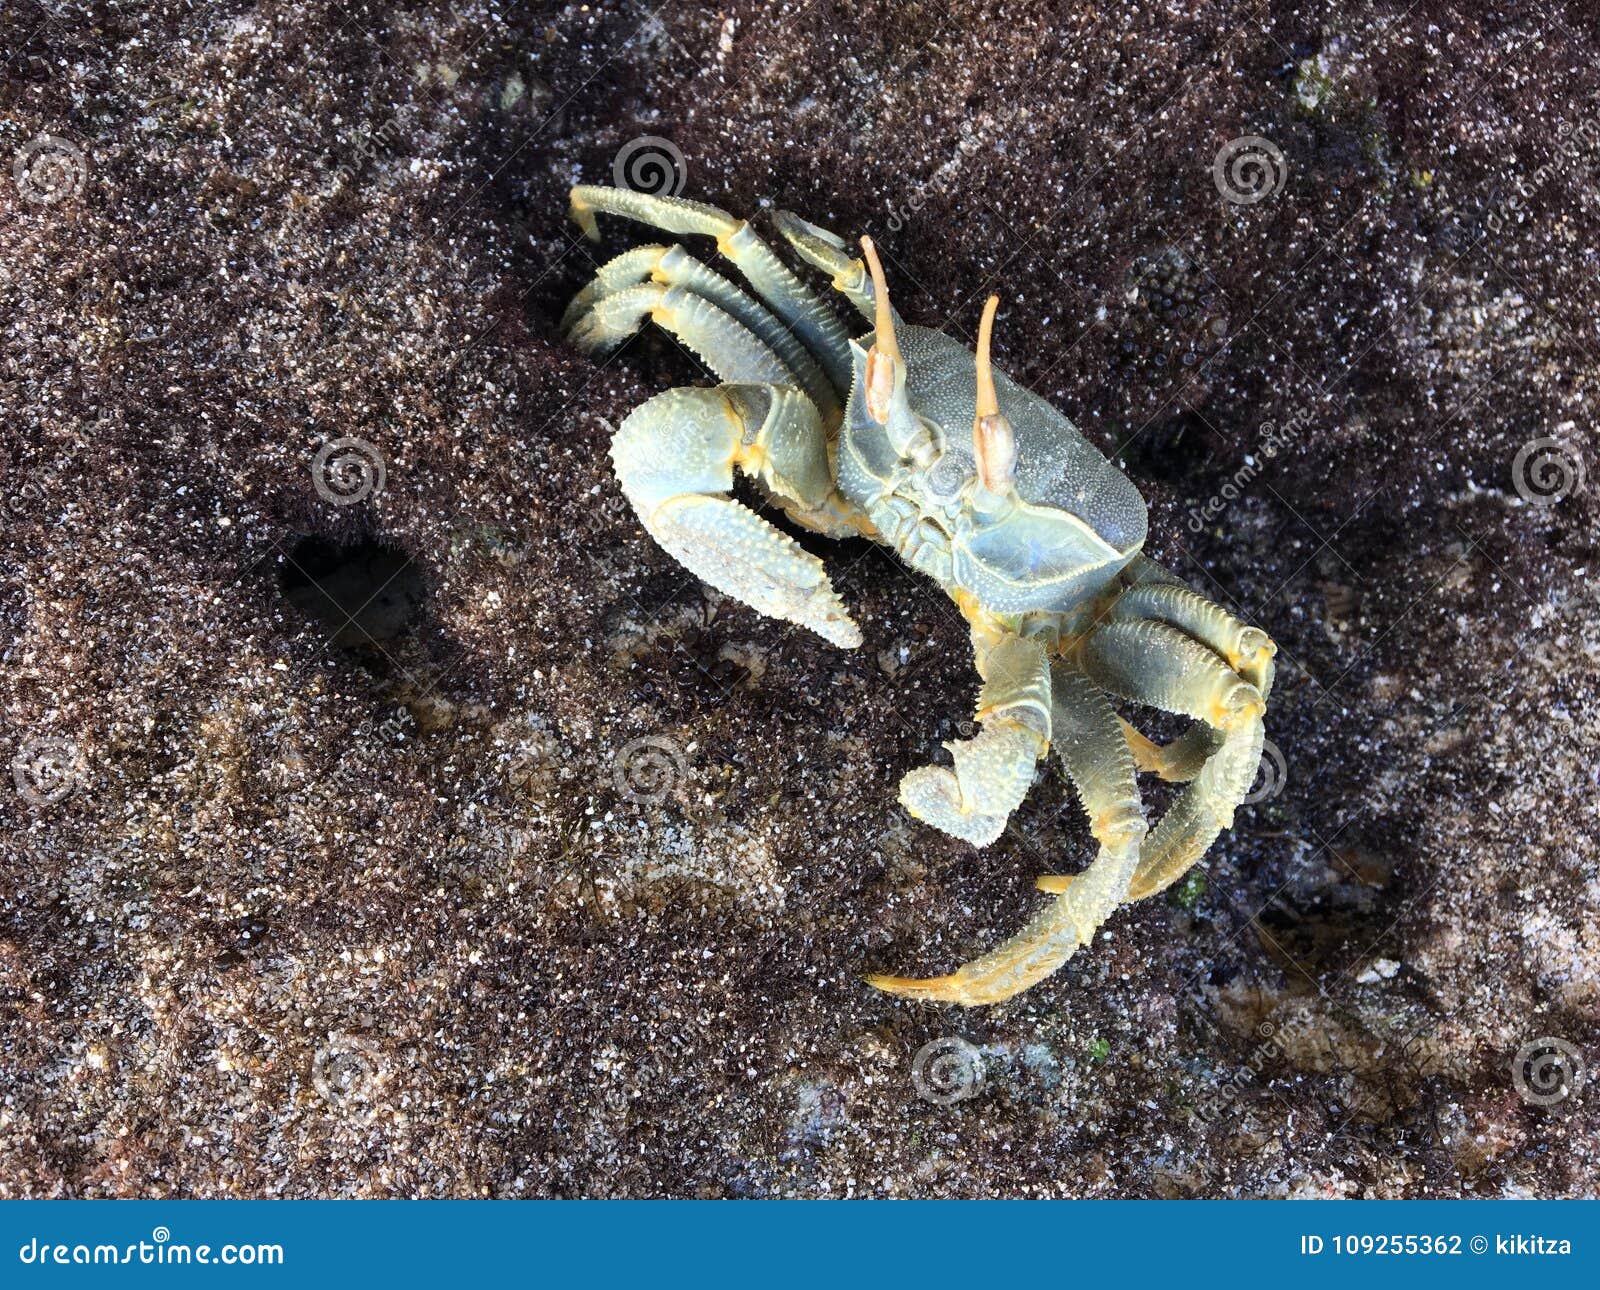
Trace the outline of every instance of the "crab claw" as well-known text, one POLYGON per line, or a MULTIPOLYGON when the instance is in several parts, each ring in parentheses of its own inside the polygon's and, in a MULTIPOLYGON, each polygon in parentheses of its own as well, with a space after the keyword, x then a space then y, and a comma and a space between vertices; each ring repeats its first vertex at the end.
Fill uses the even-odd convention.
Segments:
POLYGON ((735 467, 760 479, 776 495, 809 509, 826 507, 832 492, 824 433, 814 405, 797 389, 766 384, 730 383, 715 388, 685 387, 662 392, 631 413, 613 437, 611 455, 623 492, 647 530, 667 552, 709 584, 772 617, 794 622, 847 649, 861 645, 862 635, 833 588, 822 562, 784 533, 731 496, 735 467))
POLYGON ((915 818, 978 847, 988 846, 1002 834, 1012 811, 1020 803, 1033 779, 1035 760, 1044 752, 1044 741, 1037 731, 1024 724, 1001 720, 986 724, 975 739, 945 743, 955 764, 954 771, 941 766, 923 766, 904 775, 899 787, 899 800, 915 818))

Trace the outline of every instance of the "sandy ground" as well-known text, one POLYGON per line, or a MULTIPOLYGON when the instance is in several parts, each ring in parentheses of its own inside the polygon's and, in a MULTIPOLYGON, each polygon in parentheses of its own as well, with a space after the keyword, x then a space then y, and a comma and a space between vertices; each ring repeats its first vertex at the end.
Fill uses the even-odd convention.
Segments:
POLYGON ((18 2, 0 10, 0 748, 11 772, 0 794, 0 1195, 1412 1196, 1596 1194, 1600 1095, 1575 1077, 1600 1054, 1596 562, 1600 332, 1600 22, 1584 4, 880 4, 817 0, 731 6, 18 2), (879 241, 906 318, 971 336, 984 293, 1003 294, 998 361, 1116 455, 1150 502, 1150 552, 1280 643, 1270 782, 1182 889, 1126 910, 1055 978, 1001 1008, 953 1013, 867 991, 862 970, 945 970, 1013 931, 1036 904, 1035 875, 1078 870, 1092 851, 1083 815, 1051 766, 1002 841, 981 853, 906 818, 894 784, 962 731, 977 687, 962 626, 942 594, 869 543, 817 543, 866 636, 849 652, 709 594, 644 536, 608 472, 609 429, 653 391, 706 378, 658 333, 593 363, 559 339, 560 310, 602 259, 648 236, 614 221, 593 248, 564 219, 569 184, 610 181, 617 158, 645 135, 679 150, 686 194, 753 216, 777 206, 879 241), (958 1078, 959 1101, 930 1100, 912 1078, 916 1055, 937 1040, 958 1078), (1564 1086, 1525 1045, 1566 1043, 1564 1086), (1252 135, 1268 143, 1233 172, 1217 156, 1252 135))

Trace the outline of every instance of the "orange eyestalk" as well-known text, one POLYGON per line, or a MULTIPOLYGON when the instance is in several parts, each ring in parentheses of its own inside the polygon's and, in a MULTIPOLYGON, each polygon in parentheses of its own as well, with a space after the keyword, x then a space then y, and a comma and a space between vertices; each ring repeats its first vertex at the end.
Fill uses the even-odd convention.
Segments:
POLYGON ((879 423, 886 423, 895 383, 897 369, 903 360, 897 341, 884 272, 870 237, 862 236, 861 243, 873 283, 876 308, 874 344, 868 352, 866 372, 866 400, 868 413, 879 423))
POLYGON ((999 409, 990 356, 993 324, 1000 298, 992 294, 987 301, 981 318, 976 355, 976 405, 973 431, 975 459, 983 487, 990 492, 1003 492, 1011 486, 1015 475, 1016 451, 1013 427, 999 409))

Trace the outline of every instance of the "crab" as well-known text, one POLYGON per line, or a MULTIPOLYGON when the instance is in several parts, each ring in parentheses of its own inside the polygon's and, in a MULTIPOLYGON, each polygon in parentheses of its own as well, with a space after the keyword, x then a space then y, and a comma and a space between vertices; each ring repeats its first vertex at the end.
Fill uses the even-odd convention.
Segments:
POLYGON ((708 235, 753 289, 754 297, 674 243, 639 246, 607 262, 569 305, 562 329, 586 353, 606 352, 652 321, 697 353, 721 384, 670 389, 645 401, 617 428, 609 449, 622 492, 657 543, 706 583, 764 614, 804 626, 841 648, 860 646, 863 638, 817 557, 730 494, 735 470, 743 471, 794 524, 827 536, 867 535, 947 592, 969 627, 980 685, 975 736, 945 744, 953 764, 920 766, 900 779, 899 800, 915 818, 979 848, 996 841, 1031 787, 1037 763, 1054 748, 1086 811, 1098 853, 1081 874, 1042 876, 1036 885, 1054 896, 1014 937, 947 974, 926 978, 868 975, 869 984, 897 995, 969 1006, 1000 1003, 1044 979, 1076 953, 1121 905, 1148 898, 1181 878, 1231 823, 1257 772, 1276 647, 1264 631, 1240 621, 1143 555, 1148 513, 1139 491, 1058 409, 992 367, 990 346, 999 297, 987 298, 974 351, 946 333, 903 323, 891 305, 880 259, 867 236, 857 257, 843 239, 788 212, 775 213, 775 227, 800 260, 824 273, 870 328, 857 337, 746 222, 708 204, 625 189, 576 186, 570 211, 587 238, 598 240, 597 212, 624 217, 676 236, 708 235), (1114 700, 1158 708, 1193 720, 1184 734, 1164 745, 1149 740, 1118 713, 1114 700), (1184 785, 1156 827, 1149 828, 1136 772, 1184 785))

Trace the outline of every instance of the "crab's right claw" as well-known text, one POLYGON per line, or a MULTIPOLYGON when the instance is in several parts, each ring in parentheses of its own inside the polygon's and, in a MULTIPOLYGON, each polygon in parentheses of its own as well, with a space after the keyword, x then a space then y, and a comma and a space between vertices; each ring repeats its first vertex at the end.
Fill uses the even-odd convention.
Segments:
POLYGON ((850 648, 861 644, 861 633, 833 589, 821 561, 729 494, 735 465, 754 475, 782 498, 800 507, 825 505, 832 494, 825 435, 814 406, 800 391, 781 386, 728 384, 718 388, 675 388, 650 399, 623 422, 612 442, 611 455, 624 492, 648 531, 672 556, 710 585, 770 616, 803 625, 837 645, 850 648))

